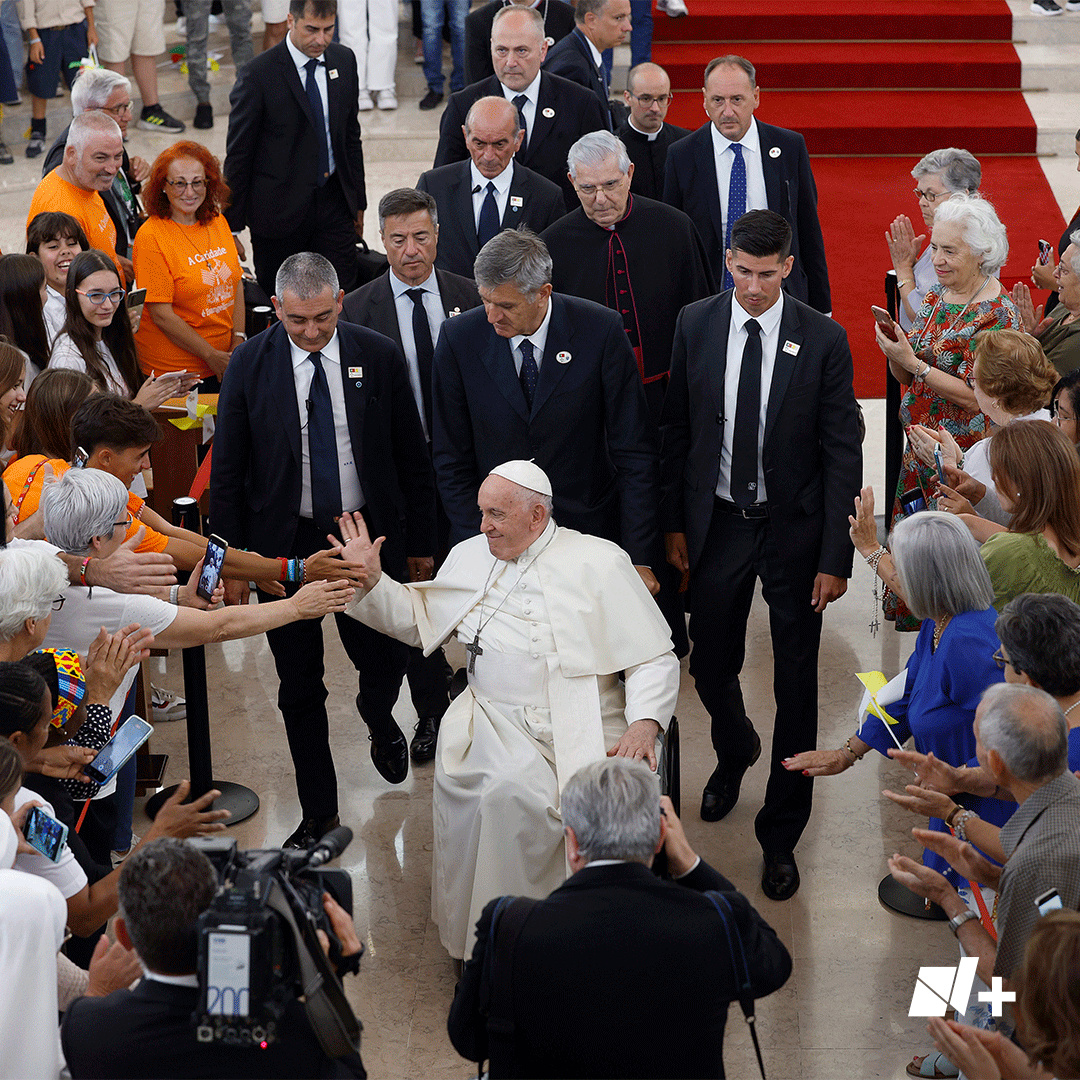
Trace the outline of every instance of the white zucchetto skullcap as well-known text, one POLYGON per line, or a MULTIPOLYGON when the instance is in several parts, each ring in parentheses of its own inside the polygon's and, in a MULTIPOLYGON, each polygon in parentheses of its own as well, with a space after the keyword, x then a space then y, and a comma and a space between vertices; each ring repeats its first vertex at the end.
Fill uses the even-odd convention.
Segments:
POLYGON ((552 496, 552 486, 546 473, 532 461, 518 459, 506 462, 492 469, 489 474, 499 476, 523 487, 545 496, 552 496))

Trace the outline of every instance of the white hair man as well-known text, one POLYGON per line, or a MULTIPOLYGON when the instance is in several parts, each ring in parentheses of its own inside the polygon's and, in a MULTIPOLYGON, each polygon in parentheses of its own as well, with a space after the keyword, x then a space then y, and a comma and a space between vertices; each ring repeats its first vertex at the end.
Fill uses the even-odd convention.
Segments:
POLYGON ((656 765, 654 741, 670 720, 678 693, 679 670, 662 616, 625 552, 608 541, 557 526, 551 516, 552 486, 545 472, 530 461, 510 461, 494 468, 480 487, 481 534, 455 546, 433 581, 401 585, 380 571, 381 538, 372 543, 359 516, 342 515, 343 557, 364 570, 366 583, 347 613, 372 627, 430 652, 453 634, 466 645, 469 688, 452 701, 440 727, 434 787, 435 838, 431 904, 444 946, 457 959, 470 954, 477 919, 488 900, 505 893, 544 896, 566 879, 566 854, 559 810, 560 789, 580 767, 608 756, 626 756, 656 765))

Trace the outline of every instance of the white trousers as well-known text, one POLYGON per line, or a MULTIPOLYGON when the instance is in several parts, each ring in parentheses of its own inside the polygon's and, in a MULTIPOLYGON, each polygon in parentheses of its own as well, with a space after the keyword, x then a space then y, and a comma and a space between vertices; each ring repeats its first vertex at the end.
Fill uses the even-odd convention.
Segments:
POLYGON ((339 33, 341 42, 351 48, 357 60, 359 87, 370 91, 393 90, 395 86, 395 68, 397 56, 398 0, 350 0, 338 6, 339 33))

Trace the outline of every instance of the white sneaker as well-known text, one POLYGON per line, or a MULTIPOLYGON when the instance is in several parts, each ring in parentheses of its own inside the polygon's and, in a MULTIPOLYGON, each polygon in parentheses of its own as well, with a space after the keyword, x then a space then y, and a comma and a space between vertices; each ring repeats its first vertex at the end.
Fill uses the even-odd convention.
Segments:
POLYGON ((141 839, 138 835, 132 832, 131 837, 131 843, 127 850, 122 852, 114 850, 111 851, 111 858, 114 868, 123 863, 130 854, 133 848, 140 843, 141 839))
POLYGON ((181 37, 186 37, 186 19, 183 15, 177 18, 176 25, 176 34, 181 37))
POLYGON ((1056 16, 1065 14, 1065 10, 1052 0, 1033 0, 1029 9, 1032 14, 1043 16, 1056 16))
POLYGON ((358 107, 360 111, 371 111, 374 107, 374 103, 371 94, 366 90, 360 90, 358 97, 358 107))
POLYGON ((385 111, 396 109, 399 105, 394 90, 388 89, 377 91, 377 105, 378 109, 385 111))
POLYGON ((186 699, 173 691, 152 685, 151 704, 154 721, 160 723, 181 720, 186 718, 186 699))
POLYGON ((664 11, 670 18, 681 18, 688 15, 688 10, 684 0, 658 0, 657 5, 660 11, 664 11))

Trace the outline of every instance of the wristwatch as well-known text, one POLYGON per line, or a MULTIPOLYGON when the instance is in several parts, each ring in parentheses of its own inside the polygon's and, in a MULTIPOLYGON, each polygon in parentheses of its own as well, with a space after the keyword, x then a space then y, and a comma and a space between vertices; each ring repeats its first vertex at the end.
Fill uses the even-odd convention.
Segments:
POLYGON ((954 936, 958 936, 958 931, 961 926, 970 920, 979 918, 978 912, 968 909, 963 912, 955 916, 948 921, 948 926, 954 936))

